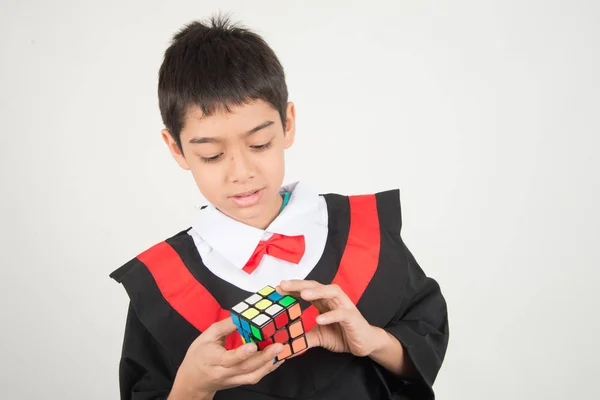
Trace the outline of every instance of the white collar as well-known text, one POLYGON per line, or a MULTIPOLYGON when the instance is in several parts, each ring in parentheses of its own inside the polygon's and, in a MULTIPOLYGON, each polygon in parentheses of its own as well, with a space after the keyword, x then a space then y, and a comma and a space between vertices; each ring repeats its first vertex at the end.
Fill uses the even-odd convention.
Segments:
POLYGON ((291 192, 289 202, 271 224, 264 230, 247 225, 235 220, 219 211, 215 206, 211 204, 197 212, 193 222, 192 227, 212 249, 224 257, 236 267, 242 269, 250 258, 260 241, 264 239, 266 235, 277 234, 291 236, 303 234, 307 225, 317 222, 319 203, 319 195, 311 190, 306 184, 296 182, 280 188, 280 192, 291 192))

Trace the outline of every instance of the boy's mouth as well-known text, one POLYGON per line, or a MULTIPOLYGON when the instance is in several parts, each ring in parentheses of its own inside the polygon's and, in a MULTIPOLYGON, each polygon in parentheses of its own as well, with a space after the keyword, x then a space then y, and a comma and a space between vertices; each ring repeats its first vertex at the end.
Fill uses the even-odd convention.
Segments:
POLYGON ((252 206, 258 203, 261 197, 264 188, 254 190, 241 193, 231 196, 231 198, 238 206, 243 207, 247 207, 252 206))

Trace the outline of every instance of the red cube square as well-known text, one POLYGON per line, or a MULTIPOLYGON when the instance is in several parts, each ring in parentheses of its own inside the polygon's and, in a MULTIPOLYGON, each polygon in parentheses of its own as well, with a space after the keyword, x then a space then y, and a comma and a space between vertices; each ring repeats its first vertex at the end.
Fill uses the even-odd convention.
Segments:
POLYGON ((289 335, 287 329, 287 327, 276 332, 274 336, 273 337, 274 341, 278 343, 286 343, 289 339, 289 335))
POLYGON ((289 320, 288 316, 286 312, 282 312, 282 313, 275 317, 275 324, 277 329, 280 329, 287 325, 287 324, 289 320))
POLYGON ((270 339, 268 339, 258 342, 258 349, 261 350, 265 349, 267 347, 272 344, 273 344, 273 340, 269 338, 270 339))

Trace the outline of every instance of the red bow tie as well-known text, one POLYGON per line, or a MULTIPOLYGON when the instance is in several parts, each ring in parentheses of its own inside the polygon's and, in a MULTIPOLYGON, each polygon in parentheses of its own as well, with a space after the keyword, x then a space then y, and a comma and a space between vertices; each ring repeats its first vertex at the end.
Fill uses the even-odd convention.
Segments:
POLYGON ((298 264, 302 258, 305 250, 305 241, 303 235, 295 236, 286 236, 279 234, 274 234, 266 241, 261 241, 246 264, 243 269, 246 273, 250 274, 257 268, 265 254, 269 255, 276 258, 296 264, 298 264))

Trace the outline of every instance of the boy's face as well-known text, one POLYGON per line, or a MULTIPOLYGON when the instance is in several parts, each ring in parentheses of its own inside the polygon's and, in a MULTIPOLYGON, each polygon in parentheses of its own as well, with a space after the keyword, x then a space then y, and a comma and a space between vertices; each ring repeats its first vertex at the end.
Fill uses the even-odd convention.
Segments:
POLYGON ((267 227, 277 215, 282 203, 279 192, 284 176, 284 151, 293 144, 295 132, 295 112, 293 103, 288 103, 286 127, 282 126, 280 115, 272 106, 260 99, 241 106, 230 107, 232 112, 220 111, 209 117, 204 117, 199 107, 190 108, 180 135, 183 153, 179 148, 167 130, 162 131, 163 137, 176 161, 183 168, 191 171, 202 195, 223 213, 243 223, 263 229, 267 227))

